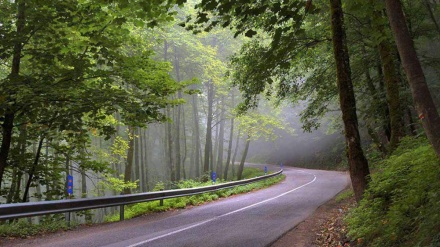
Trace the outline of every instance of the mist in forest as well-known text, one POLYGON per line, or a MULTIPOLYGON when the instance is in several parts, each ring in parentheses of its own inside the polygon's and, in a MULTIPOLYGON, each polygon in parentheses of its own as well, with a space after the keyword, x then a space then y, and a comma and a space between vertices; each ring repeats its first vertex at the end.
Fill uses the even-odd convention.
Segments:
POLYGON ((282 109, 283 122, 291 131, 281 130, 276 130, 277 139, 269 141, 261 138, 250 145, 248 157, 251 162, 277 164, 281 164, 291 166, 309 168, 320 168, 324 169, 333 168, 341 161, 344 154, 344 142, 341 130, 331 126, 332 123, 328 123, 328 118, 323 118, 318 129, 312 130, 312 132, 305 131, 300 120, 300 114, 304 107, 300 106, 287 106, 282 109))

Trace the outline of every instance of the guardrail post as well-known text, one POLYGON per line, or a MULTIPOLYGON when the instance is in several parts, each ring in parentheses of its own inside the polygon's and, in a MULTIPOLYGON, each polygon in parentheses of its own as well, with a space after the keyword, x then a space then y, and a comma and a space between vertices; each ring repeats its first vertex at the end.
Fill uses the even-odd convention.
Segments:
POLYGON ((124 205, 120 205, 120 221, 123 221, 124 219, 124 205))
POLYGON ((71 212, 67 212, 66 215, 67 226, 70 227, 71 223, 71 212))

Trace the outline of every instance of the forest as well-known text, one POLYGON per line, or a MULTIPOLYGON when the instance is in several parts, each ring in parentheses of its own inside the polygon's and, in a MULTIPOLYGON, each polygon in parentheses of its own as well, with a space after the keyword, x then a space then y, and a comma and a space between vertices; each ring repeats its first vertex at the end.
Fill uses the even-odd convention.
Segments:
MULTIPOLYGON (((350 0, 285 0, 281 1, 179 0, 38 0, 6 0, 0 2, 0 141, 0 204, 124 194, 177 188, 182 181, 207 182, 214 171, 221 181, 242 179, 245 162, 280 164, 299 167, 349 171, 356 206, 346 218, 350 238, 358 241, 359 246, 440 246, 440 116, 440 0, 350 0), (66 190, 69 176, 73 176, 73 191, 66 190)), ((101 218, 110 210, 94 214, 94 222, 101 218)), ((57 221, 57 217, 34 221, 57 221)))

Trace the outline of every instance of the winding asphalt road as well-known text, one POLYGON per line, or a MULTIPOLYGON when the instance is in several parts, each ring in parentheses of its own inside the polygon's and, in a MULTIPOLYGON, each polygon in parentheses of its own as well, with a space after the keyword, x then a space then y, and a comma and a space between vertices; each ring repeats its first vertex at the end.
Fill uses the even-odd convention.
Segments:
MULTIPOLYGON (((121 222, 83 228, 54 235, 43 236, 25 240, 8 242, 4 244, 15 246, 51 246, 76 247, 80 246, 89 247, 95 246, 116 247, 127 246, 132 247, 149 246, 168 246, 172 247, 185 246, 191 247, 206 246, 219 246, 223 247, 234 246, 247 246, 251 247, 262 246, 268 246, 284 234, 313 213, 316 208, 330 199, 347 186, 349 181, 348 177, 345 173, 328 171, 302 169, 285 167, 284 172, 286 180, 269 188, 220 200, 200 206, 183 210, 147 216, 121 222)), ((269 170, 278 170, 276 166, 269 166, 269 170)))

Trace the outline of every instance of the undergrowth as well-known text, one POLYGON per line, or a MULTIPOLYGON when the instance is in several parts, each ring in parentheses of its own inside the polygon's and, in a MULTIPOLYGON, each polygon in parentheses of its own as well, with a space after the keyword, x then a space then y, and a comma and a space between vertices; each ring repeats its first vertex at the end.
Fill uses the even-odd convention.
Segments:
POLYGON ((55 215, 58 217, 47 216, 43 216, 43 220, 38 224, 33 224, 28 221, 28 219, 20 219, 16 221, 9 223, 0 224, 0 237, 6 237, 13 238, 15 237, 24 238, 28 236, 45 234, 55 232, 61 230, 67 230, 71 228, 71 227, 75 227, 75 223, 72 222, 70 226, 68 226, 67 222, 59 217, 59 215, 55 215))
POLYGON ((405 138, 393 155, 375 165, 377 172, 372 175, 372 180, 364 196, 358 207, 352 210, 346 219, 349 229, 348 235, 363 246, 379 246, 383 247, 392 246, 440 246, 440 162, 431 146, 426 139, 417 139, 405 138))

